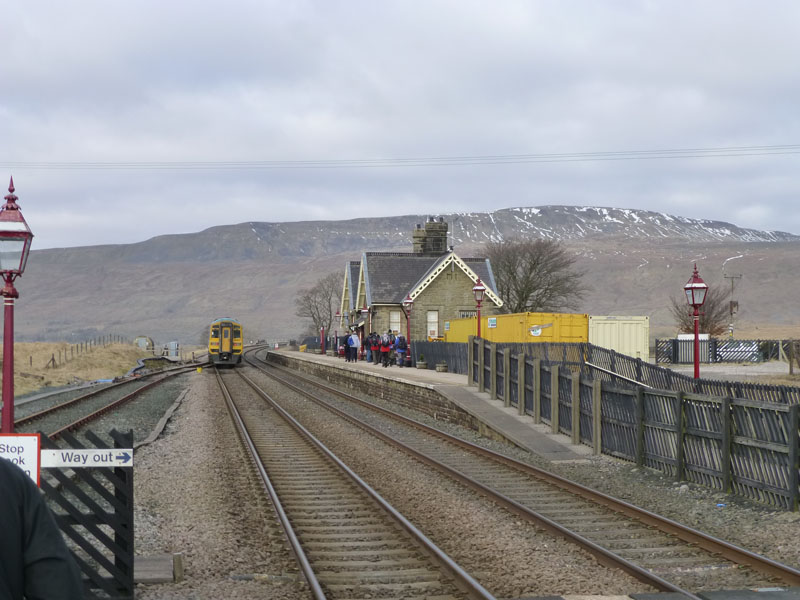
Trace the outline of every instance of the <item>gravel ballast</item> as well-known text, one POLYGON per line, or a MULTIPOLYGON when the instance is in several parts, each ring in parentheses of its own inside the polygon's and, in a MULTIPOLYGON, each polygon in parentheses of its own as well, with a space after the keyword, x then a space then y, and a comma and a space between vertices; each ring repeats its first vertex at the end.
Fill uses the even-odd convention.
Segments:
MULTIPOLYGON (((183 552, 186 568, 185 580, 181 583, 138 586, 138 599, 225 597, 307 599, 307 593, 297 581, 296 568, 260 490, 253 485, 253 478, 237 467, 245 459, 210 371, 191 377, 187 395, 158 440, 137 451, 135 472, 136 514, 136 553, 142 555, 183 552)), ((475 432, 429 419, 419 413, 391 406, 394 410, 503 453, 547 469, 797 568, 800 563, 800 553, 796 540, 800 516, 741 501, 691 484, 672 482, 657 473, 606 457, 592 457, 582 464, 550 464, 516 448, 480 437, 475 432)), ((444 541, 452 523, 473 531, 479 531, 482 519, 491 518, 496 536, 461 552, 485 557, 486 570, 499 570, 507 582, 501 596, 583 593, 630 593, 643 590, 642 584, 617 574, 615 583, 598 574, 603 569, 582 555, 578 560, 587 562, 585 573, 574 567, 576 549, 545 541, 540 532, 505 521, 483 509, 478 498, 463 492, 463 488, 421 470, 419 464, 409 459, 393 459, 408 462, 404 469, 391 468, 391 480, 412 490, 406 502, 441 505, 450 513, 450 519, 432 519, 428 529, 444 541), (519 578, 520 569, 536 569, 535 577, 519 578), (495 552, 506 552, 506 559, 495 557, 495 552)), ((355 443, 351 458, 360 470, 381 472, 378 458, 361 459, 355 443)), ((447 552, 458 552, 457 541, 442 544, 447 552)), ((325 425, 326 435, 337 436, 338 425, 325 425)), ((379 454, 385 464, 390 454, 379 454)))
POLYGON ((240 468, 245 458, 231 420, 221 398, 212 371, 207 371, 192 378, 186 395, 159 439, 137 451, 135 469, 135 546, 137 555, 184 553, 185 579, 177 583, 137 586, 136 597, 144 600, 190 598, 224 598, 293 600, 308 599, 308 594, 298 580, 294 559, 285 546, 282 533, 272 518, 269 505, 262 500, 263 492, 254 488, 250 471, 240 468))

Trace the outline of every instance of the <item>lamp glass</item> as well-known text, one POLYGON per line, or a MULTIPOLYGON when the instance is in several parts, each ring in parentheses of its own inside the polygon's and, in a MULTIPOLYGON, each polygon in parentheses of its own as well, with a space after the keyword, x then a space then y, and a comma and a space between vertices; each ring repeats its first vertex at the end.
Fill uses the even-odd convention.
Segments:
POLYGON ((20 272, 24 271, 25 265, 27 258, 26 246, 27 239, 18 237, 10 238, 6 238, 0 237, 0 271, 11 271, 20 272))
POLYGON ((707 287, 701 287, 697 286, 694 291, 694 296, 695 300, 698 305, 702 305, 704 303, 707 290, 707 287))
POLYGON ((478 303, 482 302, 486 289, 480 282, 475 285, 472 289, 476 302, 478 303))
POLYGON ((705 300, 708 287, 703 283, 698 284, 696 283, 689 283, 684 288, 687 298, 687 303, 691 306, 699 306, 703 304, 705 300))

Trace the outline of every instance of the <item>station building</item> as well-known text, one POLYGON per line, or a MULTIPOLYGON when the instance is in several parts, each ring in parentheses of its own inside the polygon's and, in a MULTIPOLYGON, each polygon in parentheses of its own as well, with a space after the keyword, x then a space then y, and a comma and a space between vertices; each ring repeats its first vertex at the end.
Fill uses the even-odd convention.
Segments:
POLYGON ((345 268, 338 322, 340 330, 352 329, 367 334, 373 331, 381 333, 390 330, 405 335, 409 324, 403 303, 406 298, 413 300, 410 318, 410 335, 412 340, 440 340, 444 338, 444 324, 450 320, 476 317, 477 309, 472 289, 479 279, 486 289, 481 308, 481 316, 498 314, 503 303, 496 292, 496 284, 489 260, 485 258, 462 258, 447 244, 448 224, 441 218, 429 217, 425 225, 417 224, 413 232, 413 252, 363 252, 359 261, 349 261, 345 268))

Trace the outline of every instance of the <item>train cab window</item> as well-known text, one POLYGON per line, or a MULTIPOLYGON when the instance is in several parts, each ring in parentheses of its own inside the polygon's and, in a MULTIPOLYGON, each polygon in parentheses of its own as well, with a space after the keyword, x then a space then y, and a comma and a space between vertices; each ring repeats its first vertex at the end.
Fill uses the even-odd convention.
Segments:
POLYGON ((219 327, 217 326, 213 327, 212 326, 211 335, 213 337, 219 337, 219 327))

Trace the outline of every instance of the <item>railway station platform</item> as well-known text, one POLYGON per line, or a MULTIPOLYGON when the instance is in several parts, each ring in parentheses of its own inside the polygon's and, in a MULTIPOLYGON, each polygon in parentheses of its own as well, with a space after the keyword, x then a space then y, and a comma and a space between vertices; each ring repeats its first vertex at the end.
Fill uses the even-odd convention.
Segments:
POLYGON ((491 399, 488 393, 478 391, 477 387, 469 386, 467 375, 439 372, 433 370, 394 366, 385 367, 364 361, 348 362, 339 357, 281 349, 269 350, 270 354, 282 355, 293 360, 312 362, 358 378, 365 374, 432 390, 466 412, 485 427, 497 433, 517 446, 551 462, 567 462, 586 461, 591 455, 592 449, 583 445, 572 445, 569 437, 562 434, 553 434, 548 425, 534 423, 533 418, 527 415, 519 415, 516 408, 505 407, 503 401, 491 399))

